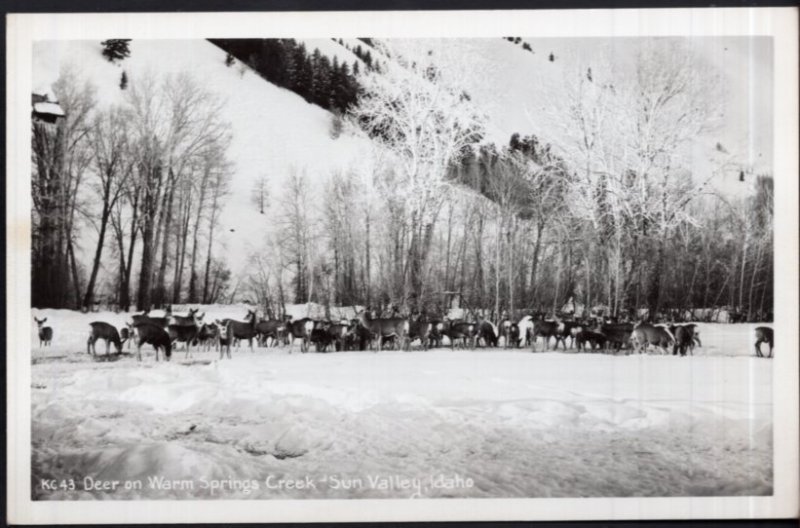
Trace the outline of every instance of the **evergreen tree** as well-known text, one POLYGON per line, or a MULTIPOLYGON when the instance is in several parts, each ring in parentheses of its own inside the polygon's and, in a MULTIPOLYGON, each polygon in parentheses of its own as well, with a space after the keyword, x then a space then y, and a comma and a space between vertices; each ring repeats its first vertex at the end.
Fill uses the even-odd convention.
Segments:
POLYGON ((549 60, 550 62, 554 62, 555 58, 553 53, 551 52, 549 56, 549 60))
POLYGON ((100 42, 103 47, 102 55, 107 58, 110 62, 114 62, 116 60, 122 60, 126 58, 130 55, 129 45, 130 39, 111 39, 100 42))
POLYGON ((128 82, 127 76, 125 71, 123 69, 120 80, 120 85, 119 85, 121 90, 125 90, 127 86, 128 82))

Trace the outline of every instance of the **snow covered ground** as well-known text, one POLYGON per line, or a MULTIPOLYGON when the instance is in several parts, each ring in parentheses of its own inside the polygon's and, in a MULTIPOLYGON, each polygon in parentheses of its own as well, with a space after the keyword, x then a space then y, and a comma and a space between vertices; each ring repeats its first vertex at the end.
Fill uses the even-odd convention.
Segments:
POLYGON ((32 485, 35 499, 216 498, 533 497, 764 495, 772 494, 772 360, 753 357, 752 325, 701 325, 702 348, 692 357, 614 355, 567 352, 536 353, 506 350, 307 353, 280 348, 234 351, 232 360, 218 361, 216 352, 174 353, 171 363, 157 362, 148 346, 142 364, 130 355, 103 357, 92 359, 86 352, 88 321, 123 322, 126 314, 36 311, 54 325, 55 337, 52 347, 40 350, 32 327, 32 485))

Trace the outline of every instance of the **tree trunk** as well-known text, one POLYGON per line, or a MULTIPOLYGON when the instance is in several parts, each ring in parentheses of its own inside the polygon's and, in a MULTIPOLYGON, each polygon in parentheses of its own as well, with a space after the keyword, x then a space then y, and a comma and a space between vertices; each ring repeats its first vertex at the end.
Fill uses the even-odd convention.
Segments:
POLYGON ((661 292, 661 284, 663 269, 665 250, 665 244, 663 238, 659 238, 653 270, 650 279, 650 286, 648 296, 648 320, 652 322, 654 321, 659 308, 661 292))
POLYGON ((169 244, 173 217, 174 193, 177 182, 174 174, 170 168, 168 183, 168 190, 165 194, 165 199, 166 213, 160 217, 164 220, 160 223, 156 236, 156 247, 158 247, 160 238, 161 246, 161 258, 156 279, 154 298, 156 306, 162 307, 166 302, 166 270, 169 259, 169 244))
POLYGON ((89 281, 83 301, 83 306, 90 310, 93 301, 94 291, 96 281, 98 273, 104 244, 105 235, 110 211, 110 207, 108 203, 109 197, 109 192, 104 193, 104 204, 101 219, 99 237, 89 281))
POLYGON ((371 219, 368 210, 365 215, 366 228, 365 241, 365 265, 366 273, 365 271, 366 295, 366 306, 371 306, 371 256, 370 252, 371 248, 371 239, 370 235, 371 223, 371 219))
POLYGON ((542 222, 537 222, 536 232, 537 234, 532 258, 531 271, 531 283, 530 303, 531 307, 535 302, 538 289, 538 267, 540 258, 542 237, 544 226, 542 222))
POLYGON ((74 287, 75 302, 74 303, 75 308, 79 308, 81 299, 79 277, 78 273, 76 260, 74 254, 74 249, 71 240, 68 243, 68 249, 67 249, 69 260, 70 267, 72 274, 72 283, 74 287))
POLYGON ((500 263, 501 246, 502 242, 502 221, 499 215, 496 223, 495 244, 496 245, 495 252, 495 296, 494 311, 499 318, 500 310, 500 279, 501 275, 500 268, 501 268, 500 263))

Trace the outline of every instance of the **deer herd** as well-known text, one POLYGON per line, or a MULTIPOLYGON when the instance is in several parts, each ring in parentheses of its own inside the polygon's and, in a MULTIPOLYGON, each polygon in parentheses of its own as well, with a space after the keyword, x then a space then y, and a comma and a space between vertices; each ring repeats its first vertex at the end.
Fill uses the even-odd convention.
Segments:
MULTIPOLYGON (((284 319, 259 319, 255 310, 248 310, 243 321, 226 319, 204 322, 205 315, 196 308, 183 315, 172 314, 169 306, 164 317, 152 317, 148 310, 132 316, 132 320, 119 329, 110 323, 99 321, 91 322, 86 352, 95 355, 97 340, 105 340, 107 356, 113 343, 117 353, 121 353, 125 344, 135 343, 137 358, 141 362, 141 349, 146 343, 154 348, 157 362, 161 351, 166 360, 170 359, 174 347, 182 343, 188 357, 192 347, 206 351, 213 349, 219 352, 220 358, 231 357, 231 348, 245 341, 252 352, 254 339, 258 346, 288 345, 290 354, 299 339, 301 352, 308 352, 313 345, 318 352, 372 349, 377 352, 387 348, 410 350, 415 343, 424 350, 443 346, 445 339, 451 348, 499 347, 502 339, 503 348, 531 347, 534 352, 562 347, 584 351, 596 352, 600 351, 646 353, 652 349, 662 353, 685 356, 702 345, 696 324, 660 324, 621 322, 594 319, 572 320, 529 315, 516 322, 506 319, 497 324, 478 316, 474 322, 420 317, 372 317, 368 311, 362 310, 355 319, 336 322, 306 318, 294 320, 289 315, 284 319)), ((771 359, 774 342, 772 327, 755 327, 755 351, 757 357, 764 357, 760 346, 767 343, 771 359)), ((52 327, 45 325, 47 318, 34 318, 38 328, 40 347, 50 346, 54 333, 52 327)))

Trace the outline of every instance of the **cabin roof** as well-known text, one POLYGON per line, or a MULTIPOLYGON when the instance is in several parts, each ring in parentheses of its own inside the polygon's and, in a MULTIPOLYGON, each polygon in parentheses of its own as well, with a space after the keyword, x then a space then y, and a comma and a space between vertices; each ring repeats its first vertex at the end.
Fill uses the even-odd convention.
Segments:
POLYGON ((63 110, 57 103, 43 102, 38 102, 33 105, 33 109, 35 113, 40 114, 47 114, 62 117, 66 115, 63 110))

